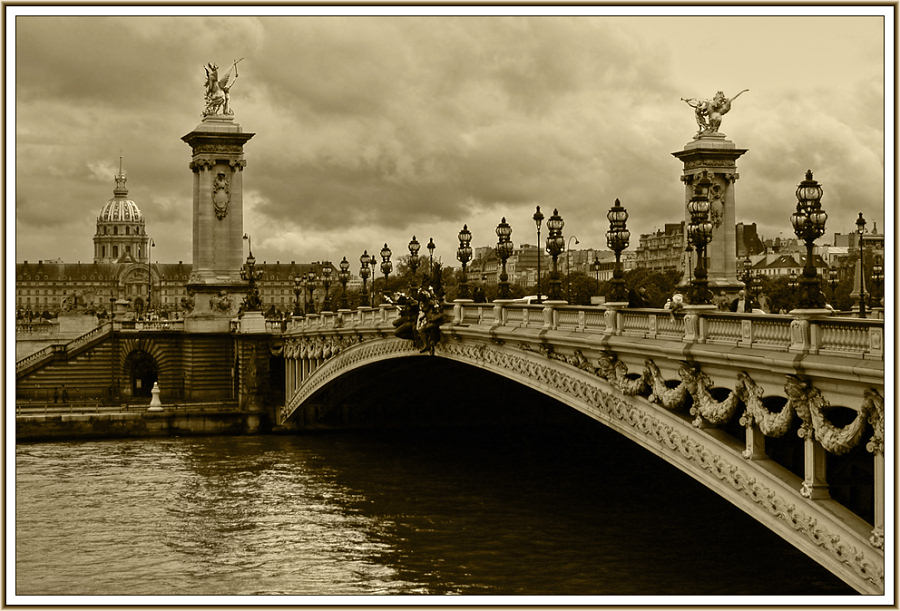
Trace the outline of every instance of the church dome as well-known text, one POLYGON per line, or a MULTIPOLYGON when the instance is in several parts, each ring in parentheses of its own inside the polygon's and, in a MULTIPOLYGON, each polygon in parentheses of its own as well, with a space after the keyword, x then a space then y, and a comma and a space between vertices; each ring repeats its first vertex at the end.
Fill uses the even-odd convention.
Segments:
POLYGON ((107 201, 102 209, 98 218, 98 222, 142 222, 143 218, 142 213, 133 200, 115 197, 107 201))
POLYGON ((115 177, 116 185, 113 198, 109 199, 102 209, 98 218, 98 222, 143 222, 143 215, 135 202, 127 198, 128 191, 125 185, 126 176, 120 164, 120 171, 115 177))

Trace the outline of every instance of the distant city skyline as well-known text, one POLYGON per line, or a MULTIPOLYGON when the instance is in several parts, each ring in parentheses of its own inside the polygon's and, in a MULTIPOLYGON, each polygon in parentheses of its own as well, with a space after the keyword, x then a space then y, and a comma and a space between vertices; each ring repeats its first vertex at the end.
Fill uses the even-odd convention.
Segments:
MULTIPOLYGON (((823 187, 828 223, 822 241, 853 230, 857 212, 885 227, 885 192, 894 182, 885 175, 885 154, 893 150, 893 126, 885 130, 885 108, 893 109, 893 64, 885 66, 886 7, 850 7, 845 15, 815 16, 826 7, 793 8, 794 16, 777 16, 778 7, 741 7, 721 16, 650 15, 652 8, 631 7, 632 16, 520 17, 454 16, 228 16, 229 7, 216 7, 217 16, 90 16, 88 7, 74 7, 81 15, 53 17, 51 7, 6 7, 22 16, 8 20, 8 40, 15 40, 14 79, 7 82, 16 115, 7 119, 15 166, 7 168, 14 200, 15 260, 91 261, 96 216, 112 192, 121 154, 130 196, 140 208, 155 242, 154 261, 191 261, 191 150, 180 138, 198 125, 203 104, 203 65, 212 61, 224 68, 243 56, 231 101, 237 123, 256 135, 245 148, 244 225, 259 261, 351 260, 355 273, 361 251, 377 252, 386 241, 399 258, 414 234, 423 246, 434 237, 436 259, 455 266, 456 232, 467 223, 476 246, 496 243, 494 229, 504 216, 512 227, 514 244, 535 243, 534 205, 549 215, 556 207, 565 220, 564 236, 577 236, 584 246, 605 250, 606 212, 617 197, 628 210, 633 250, 640 236, 682 219, 681 163, 670 154, 691 140, 698 126, 682 97, 711 98, 719 89, 729 96, 748 88, 724 119, 720 130, 748 153, 738 160, 736 221, 756 224, 761 237, 793 237, 789 219, 795 205, 794 190, 809 168, 823 187)), ((176 7, 141 7, 142 14, 172 14, 176 7)))

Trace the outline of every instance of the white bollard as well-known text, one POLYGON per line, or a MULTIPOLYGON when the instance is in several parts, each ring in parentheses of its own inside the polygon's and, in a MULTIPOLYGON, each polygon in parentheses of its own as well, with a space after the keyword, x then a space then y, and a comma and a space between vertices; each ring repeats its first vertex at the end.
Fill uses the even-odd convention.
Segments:
POLYGON ((151 392, 151 398, 150 406, 147 411, 163 411, 162 404, 160 400, 160 390, 158 384, 158 382, 154 382, 151 392))

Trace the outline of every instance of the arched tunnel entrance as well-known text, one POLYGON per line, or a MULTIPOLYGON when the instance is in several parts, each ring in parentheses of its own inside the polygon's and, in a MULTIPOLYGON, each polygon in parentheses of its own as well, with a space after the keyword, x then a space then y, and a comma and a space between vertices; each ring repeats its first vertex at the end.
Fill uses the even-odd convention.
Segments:
MULTIPOLYGON (((343 484, 368 500, 360 510, 394 522, 398 537, 410 547, 389 562, 417 573, 439 574, 449 583, 466 582, 465 573, 495 575, 492 571, 520 571, 503 577, 503 582, 516 584, 514 593, 545 594, 853 594, 852 589, 771 531, 687 475, 625 437, 553 398, 484 370, 441 358, 400 358, 366 366, 343 375, 313 395, 296 416, 305 430, 341 430, 310 443, 340 446, 335 471, 343 484), (432 565, 436 557, 453 558, 446 565, 432 565)), ((465 593, 492 593, 490 582, 472 589, 450 590, 465 593)))
POLYGON ((141 397, 150 398, 153 385, 158 379, 158 367, 153 357, 148 353, 142 350, 136 350, 130 354, 126 360, 126 371, 128 376, 129 384, 128 388, 131 396, 136 398, 141 397))

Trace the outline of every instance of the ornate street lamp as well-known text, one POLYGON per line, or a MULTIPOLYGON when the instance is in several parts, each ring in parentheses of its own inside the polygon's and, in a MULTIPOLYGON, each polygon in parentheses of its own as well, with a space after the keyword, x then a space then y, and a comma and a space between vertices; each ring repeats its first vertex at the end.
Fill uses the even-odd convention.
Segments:
POLYGON ((615 264, 611 281, 606 298, 608 302, 627 302, 628 300, 620 257, 623 250, 629 246, 630 232, 626 227, 628 216, 627 210, 621 204, 618 198, 607 214, 611 229, 606 234, 608 247, 615 253, 615 264))
POLYGON ((344 256, 339 264, 340 269, 339 276, 339 280, 342 286, 342 293, 340 303, 340 308, 345 309, 349 308, 346 291, 347 285, 350 278, 350 274, 349 269, 350 265, 345 256, 344 256))
POLYGON ((536 206, 536 210, 533 216, 537 231, 537 294, 536 303, 542 303, 541 282, 540 264, 542 255, 540 234, 541 226, 544 216, 540 210, 540 206, 536 206))
POLYGON ((317 277, 315 271, 311 270, 307 272, 306 279, 306 285, 309 292, 309 297, 306 304, 306 313, 309 314, 315 313, 314 293, 317 277))
POLYGON ((805 179, 801 182, 796 191, 798 201, 795 213, 791 215, 791 221, 796 235, 806 243, 807 252, 805 265, 799 283, 799 308, 824 308, 824 297, 821 291, 813 257, 814 240, 824 234, 827 214, 821 207, 820 202, 823 192, 818 182, 814 180, 812 172, 808 169, 805 179))
POLYGON ((560 287, 561 282, 559 278, 558 265, 558 257, 565 246, 565 240, 562 234, 564 223, 556 208, 547 221, 548 233, 546 240, 546 251, 551 255, 552 263, 549 296, 550 300, 561 300, 561 295, 560 287))
POLYGON ((156 247, 152 237, 148 237, 148 293, 147 308, 148 318, 150 310, 152 301, 152 282, 151 259, 150 255, 152 247, 156 247))
POLYGON ((300 295, 302 291, 302 284, 303 280, 302 275, 298 274, 293 278, 294 286, 293 290, 295 297, 293 316, 299 316, 303 313, 301 309, 300 302, 300 295))
POLYGON ((882 260, 880 256, 876 255, 873 267, 873 273, 872 277, 873 283, 873 288, 875 289, 875 293, 873 293, 873 297, 881 292, 882 283, 884 279, 882 260))
POLYGON ((591 264, 591 270, 595 273, 596 283, 596 292, 599 296, 600 290, 600 283, 599 274, 601 266, 598 256, 595 254, 594 260, 591 264))
POLYGON ((263 306, 256 283, 256 281, 262 277, 262 272, 255 271, 255 258, 250 251, 245 264, 240 273, 242 279, 248 281, 248 291, 242 302, 241 311, 261 311, 263 306))
POLYGON ((459 246, 457 252, 457 259, 462 263, 462 274, 458 289, 458 299, 470 299, 470 294, 467 279, 467 264, 472 255, 472 251, 470 244, 472 237, 471 233, 467 228, 466 224, 458 234, 459 246))
POLYGON ((392 252, 386 242, 380 252, 382 259, 380 267, 385 278, 384 291, 388 291, 388 279, 389 275, 392 270, 392 263, 390 259, 392 252))
POLYGON ((420 249, 420 245, 415 236, 414 235, 408 245, 408 249, 410 254, 408 261, 408 263, 411 273, 412 279, 411 277, 410 285, 414 287, 416 284, 416 273, 419 263, 419 257, 418 253, 420 249))
POLYGON ((685 248, 685 252, 687 255, 687 269, 689 277, 689 283, 692 283, 693 277, 693 248, 689 242, 685 248))
POLYGON ((691 284, 689 299, 692 304, 711 304, 711 293, 708 287, 707 263, 706 258, 707 253, 706 248, 712 238, 712 224, 709 219, 709 203, 708 194, 711 184, 705 171, 694 188, 694 194, 688 206, 691 217, 691 221, 688 227, 688 237, 697 252, 697 264, 691 284))
POLYGON ((570 259, 569 254, 571 247, 572 240, 574 240, 576 245, 580 243, 576 236, 570 236, 566 249, 566 261, 567 283, 567 301, 571 302, 571 293, 570 270, 570 259))
POLYGON ((329 290, 332 271, 332 267, 330 261, 326 264, 323 264, 321 270, 323 285, 325 294, 322 307, 323 311, 332 311, 332 306, 331 299, 329 290))
POLYGON ((367 280, 370 274, 369 267, 370 257, 365 249, 364 252, 359 258, 361 266, 360 270, 360 274, 363 284, 362 288, 361 301, 361 306, 369 306, 369 301, 367 287, 367 280))
POLYGON ((434 275, 433 254, 436 247, 433 241, 433 238, 429 238, 429 242, 426 246, 429 252, 429 278, 430 284, 434 284, 434 275))
POLYGON ((743 282, 745 283, 745 287, 748 291, 748 293, 751 288, 752 280, 752 263, 750 259, 748 253, 743 261, 743 282))
POLYGON ((373 255, 370 256, 369 264, 371 268, 372 282, 372 293, 371 306, 374 307, 376 306, 376 269, 377 261, 373 250, 373 255))
POLYGON ((860 280, 859 295, 859 318, 866 318, 865 299, 866 295, 865 291, 864 276, 864 262, 863 239, 865 232, 866 222, 861 211, 856 222, 859 239, 858 243, 859 261, 859 276, 860 280))
POLYGON ((829 282, 831 290, 831 294, 832 302, 836 301, 835 300, 836 290, 838 282, 838 268, 835 266, 831 266, 829 269, 829 282))
POLYGON ((498 284, 498 295, 500 299, 508 299, 510 296, 510 287, 508 277, 506 264, 508 259, 513 253, 513 244, 510 238, 511 234, 511 227, 503 217, 500 224, 496 227, 496 233, 498 237, 497 254, 501 261, 501 271, 498 284))

